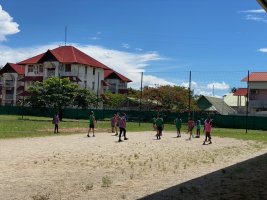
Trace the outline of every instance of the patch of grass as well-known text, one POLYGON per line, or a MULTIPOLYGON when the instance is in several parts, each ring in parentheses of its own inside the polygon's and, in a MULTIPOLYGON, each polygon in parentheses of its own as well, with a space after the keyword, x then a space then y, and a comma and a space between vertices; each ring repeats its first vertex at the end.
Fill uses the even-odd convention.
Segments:
MULTIPOLYGON (((9 138, 32 137, 49 136, 53 135, 54 136, 59 135, 52 132, 54 127, 51 122, 52 118, 44 117, 25 116, 22 120, 22 116, 16 115, 0 115, 0 138, 9 138)), ((254 130, 248 130, 247 134, 245 129, 214 128, 213 129, 211 134, 212 136, 225 137, 246 140, 250 140, 259 141, 267 143, 267 135, 266 131, 254 130)), ((59 130, 64 129, 67 131, 59 133, 60 135, 75 134, 74 128, 88 128, 88 120, 80 120, 64 119, 59 125, 59 130)), ((151 131, 151 123, 141 123, 141 127, 138 122, 127 122, 127 131, 131 132, 136 132, 151 131)), ((105 130, 110 128, 110 121, 97 121, 96 129, 101 129, 105 130)), ((171 124, 165 124, 164 128, 164 132, 169 131, 175 132, 176 130, 175 125, 171 124)), ((182 132, 187 132, 186 127, 188 126, 184 125, 182 127, 182 132)))
POLYGON ((50 198, 50 194, 37 194, 31 197, 33 198, 31 199, 36 200, 49 200, 50 198))
POLYGON ((106 174, 106 176, 102 177, 102 187, 110 187, 111 183, 112 185, 112 180, 110 178, 110 176, 109 178, 106 174))
POLYGON ((93 189, 93 185, 94 184, 90 183, 86 185, 85 188, 86 191, 91 190, 93 189))
POLYGON ((219 128, 213 128, 212 132, 211 134, 215 136, 233 138, 243 140, 250 140, 259 141, 267 143, 267 133, 266 131, 256 130, 248 130, 247 134, 245 129, 237 129, 219 128))

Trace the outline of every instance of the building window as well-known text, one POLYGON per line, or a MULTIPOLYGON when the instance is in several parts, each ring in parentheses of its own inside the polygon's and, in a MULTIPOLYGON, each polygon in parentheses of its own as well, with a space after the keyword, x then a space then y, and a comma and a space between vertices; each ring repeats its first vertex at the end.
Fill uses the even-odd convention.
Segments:
POLYGON ((95 75, 95 68, 93 68, 93 75, 95 75))
POLYGON ((85 74, 87 74, 87 66, 85 66, 85 74))
POLYGON ((92 82, 92 90, 95 90, 95 82, 92 82))
POLYGON ((259 90, 257 89, 251 89, 251 94, 258 95, 259 94, 259 90))
POLYGON ((43 66, 41 65, 39 65, 39 70, 38 68, 39 73, 43 73, 43 66))
POLYGON ((28 73, 31 72, 33 72, 34 68, 34 66, 32 65, 28 65, 28 73))
POLYGON ((87 88, 87 81, 84 81, 84 88, 87 88))
POLYGON ((71 72, 71 64, 65 64, 65 72, 71 72))

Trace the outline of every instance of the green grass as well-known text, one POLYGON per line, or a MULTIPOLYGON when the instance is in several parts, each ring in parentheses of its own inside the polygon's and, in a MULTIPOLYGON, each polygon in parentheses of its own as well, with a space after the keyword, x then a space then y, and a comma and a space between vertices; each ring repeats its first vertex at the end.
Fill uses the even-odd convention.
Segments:
MULTIPOLYGON (((53 135, 53 126, 51 118, 41 117, 25 116, 23 117, 15 115, 0 115, 0 138, 9 138, 32 137, 49 136, 53 135)), ((248 134, 244 129, 235 129, 217 128, 213 128, 212 132, 212 136, 226 137, 247 140, 254 140, 258 141, 267 142, 267 132, 258 130, 248 130, 248 134)), ((69 129, 71 130, 60 134, 73 134, 72 128, 88 128, 88 120, 77 120, 65 119, 59 124, 59 129, 69 129)), ((139 127, 139 122, 127 122, 127 131, 131 132, 132 131, 139 132, 152 130, 152 123, 141 123, 139 127)), ((97 128, 104 129, 110 129, 110 121, 97 121, 97 128)), ((176 132, 175 126, 171 124, 165 124, 164 131, 171 131, 176 132)), ((187 128, 185 124, 182 127, 182 132, 187 132, 187 128)), ((205 133, 200 133, 203 135, 205 133)))

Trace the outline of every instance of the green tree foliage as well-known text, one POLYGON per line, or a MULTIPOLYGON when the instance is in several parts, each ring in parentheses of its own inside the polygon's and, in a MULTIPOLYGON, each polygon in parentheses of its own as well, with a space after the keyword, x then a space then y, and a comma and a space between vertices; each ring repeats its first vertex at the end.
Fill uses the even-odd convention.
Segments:
POLYGON ((78 85, 71 83, 68 78, 60 79, 56 77, 53 77, 48 79, 43 82, 38 82, 33 86, 28 89, 31 94, 27 101, 30 105, 34 107, 48 107, 53 108, 59 111, 63 109, 68 106, 76 106, 86 108, 95 101, 96 97, 87 90, 80 89, 78 85))
POLYGON ((95 105, 97 100, 96 95, 95 95, 88 90, 86 89, 80 89, 78 88, 74 102, 74 106, 75 105, 78 107, 84 108, 88 108, 91 104, 91 106, 94 105, 95 105))
POLYGON ((115 94, 108 92, 109 93, 105 93, 104 106, 107 107, 112 108, 116 108, 116 109, 121 107, 127 100, 127 95, 125 94, 115 94))
MULTIPOLYGON (((184 87, 165 85, 167 86, 153 87, 145 87, 143 93, 143 99, 148 100, 153 100, 154 102, 158 102, 158 106, 159 104, 163 110, 169 110, 183 112, 187 110, 188 110, 188 100, 189 98, 188 89, 184 87)), ((193 96, 191 94, 191 108, 197 111, 197 107, 196 102, 193 96)))

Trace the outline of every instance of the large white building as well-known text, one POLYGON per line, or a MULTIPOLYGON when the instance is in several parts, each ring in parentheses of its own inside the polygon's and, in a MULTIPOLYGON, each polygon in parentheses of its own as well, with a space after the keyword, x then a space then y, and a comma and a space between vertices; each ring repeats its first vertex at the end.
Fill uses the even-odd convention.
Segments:
MULTIPOLYGON (((104 90, 108 90, 110 85, 105 81, 105 70, 116 72, 100 62, 72 46, 62 46, 25 60, 16 64, 8 63, 0 70, 1 81, 0 95, 1 105, 14 105, 24 96, 28 95, 27 89, 37 81, 42 81, 52 77, 56 77, 63 78, 68 77, 73 82, 78 83, 81 87, 92 91, 97 94, 102 94, 104 90)), ((127 89, 127 82, 132 81, 123 76, 126 79, 117 81, 120 85, 116 88, 127 89), (124 84, 120 84, 122 80, 124 84)), ((112 92, 119 92, 117 90, 112 92)))

